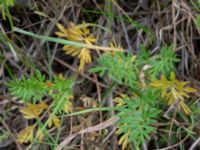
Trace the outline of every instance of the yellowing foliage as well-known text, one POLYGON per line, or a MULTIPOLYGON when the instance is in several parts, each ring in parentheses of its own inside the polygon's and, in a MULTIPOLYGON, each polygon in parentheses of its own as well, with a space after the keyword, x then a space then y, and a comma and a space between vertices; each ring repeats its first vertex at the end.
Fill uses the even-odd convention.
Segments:
MULTIPOLYGON (((27 143, 32 141, 34 137, 34 130, 36 126, 37 125, 33 125, 29 126, 19 132, 17 136, 17 141, 20 143, 27 143)), ((38 140, 42 141, 44 137, 44 135, 42 131, 40 130, 42 129, 38 129, 37 133, 36 134, 37 138, 38 136, 38 140)))
POLYGON ((190 87, 186 87, 187 82, 182 82, 178 80, 175 78, 175 74, 172 72, 171 71, 170 80, 168 80, 162 75, 160 80, 155 80, 151 83, 151 87, 152 86, 161 90, 162 96, 162 97, 167 99, 169 105, 173 105, 172 104, 178 103, 178 107, 183 109, 183 110, 186 114, 190 114, 191 112, 191 111, 188 107, 184 102, 185 98, 189 98, 190 96, 189 97, 188 93, 192 93, 196 92, 196 89, 190 87))
POLYGON ((67 113, 73 112, 72 111, 72 102, 69 100, 71 100, 73 96, 69 96, 65 98, 68 99, 65 104, 63 110, 67 113))
MULTIPOLYGON (((125 150, 127 148, 128 144, 129 141, 128 141, 130 133, 130 128, 127 133, 122 135, 120 138, 118 142, 119 145, 122 145, 122 150, 125 150)), ((116 133, 118 134, 118 130, 116 133)))
POLYGON ((27 143, 33 140, 34 130, 35 126, 33 125, 26 127, 25 129, 20 131, 17 136, 17 141, 20 143, 27 143))
MULTIPOLYGON (((46 108, 47 110, 49 106, 44 102, 42 102, 38 104, 33 104, 29 103, 28 102, 27 107, 23 108, 20 109, 20 112, 22 112, 24 116, 24 118, 29 119, 40 119, 39 117, 46 108)), ((17 138, 20 143, 26 143, 31 141, 32 139, 33 141, 34 129, 36 125, 32 125, 22 130, 18 133, 17 138)), ((60 119, 55 115, 53 115, 50 112, 50 118, 47 123, 48 123, 49 128, 50 126, 51 128, 53 124, 56 128, 60 128, 61 124, 60 119)), ((36 134, 36 135, 40 141, 44 138, 44 134, 43 133, 39 128, 36 134)))
POLYGON ((27 107, 23 108, 20 109, 20 112, 22 112, 24 116, 24 118, 29 119, 34 119, 39 117, 39 116, 43 111, 44 110, 48 108, 48 105, 44 102, 42 102, 38 104, 33 104, 29 103, 28 102, 27 107))
POLYGON ((120 97, 113 98, 115 99, 113 100, 116 104, 116 106, 124 106, 126 104, 124 100, 124 99, 128 97, 127 95, 123 94, 121 94, 120 97))
MULTIPOLYGON (((95 37, 92 35, 91 34, 89 28, 88 30, 88 26, 84 21, 82 24, 78 25, 76 25, 73 23, 70 24, 70 27, 66 28, 60 24, 58 22, 57 26, 60 31, 61 32, 55 32, 56 35, 60 37, 65 38, 68 40, 73 41, 84 43, 89 45, 93 45, 96 41, 95 37)), ((76 47, 72 46, 65 45, 63 48, 63 49, 65 52, 65 53, 74 57, 78 57, 80 60, 79 71, 83 71, 84 68, 86 64, 88 64, 92 62, 91 53, 89 49, 85 47, 81 48, 76 47)))
POLYGON ((52 115, 50 119, 48 121, 48 126, 51 127, 52 127, 53 123, 54 124, 56 128, 60 128, 61 126, 61 122, 59 118, 55 115, 52 115))

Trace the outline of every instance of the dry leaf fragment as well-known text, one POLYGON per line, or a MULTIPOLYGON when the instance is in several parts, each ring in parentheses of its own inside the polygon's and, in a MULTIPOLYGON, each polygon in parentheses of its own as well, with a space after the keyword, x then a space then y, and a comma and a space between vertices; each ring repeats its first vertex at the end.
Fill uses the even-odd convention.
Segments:
POLYGON ((55 32, 55 33, 58 37, 62 37, 63 38, 67 37, 68 33, 64 26, 63 26, 59 23, 56 24, 57 28, 62 32, 55 32))
POLYGON ((79 71, 82 71, 84 69, 85 65, 91 63, 92 62, 90 52, 88 48, 83 48, 78 56, 78 57, 80 60, 79 71))
POLYGON ((33 137, 35 125, 32 125, 25 128, 25 129, 20 131, 17 136, 17 141, 20 143, 27 143, 33 140, 33 137))
POLYGON ((61 126, 61 122, 59 118, 55 115, 52 115, 48 121, 48 126, 51 127, 52 127, 53 124, 57 129, 58 127, 58 130, 61 126))
POLYGON ((43 111, 44 110, 48 108, 48 105, 44 102, 42 102, 38 104, 33 104, 29 103, 28 102, 27 107, 23 108, 20 109, 20 112, 22 112, 24 116, 24 118, 29 119, 34 119, 39 117, 39 116, 43 111))
POLYGON ((55 149, 56 150, 61 150, 73 139, 78 135, 81 134, 89 133, 99 131, 106 128, 111 126, 115 124, 119 119, 119 117, 115 116, 105 121, 100 123, 100 124, 90 127, 87 128, 82 130, 77 133, 73 134, 66 138, 59 144, 57 146, 55 149))
POLYGON ((72 112, 72 104, 70 100, 68 99, 65 104, 63 110, 66 112, 64 113, 68 113, 72 112))
POLYGON ((122 135, 119 140, 118 144, 121 145, 122 145, 122 150, 126 149, 127 146, 129 141, 128 141, 130 133, 130 128, 127 133, 122 135))
POLYGON ((83 106, 86 107, 97 107, 97 103, 96 100, 91 97, 88 97, 84 95, 83 94, 80 98, 83 103, 83 106))

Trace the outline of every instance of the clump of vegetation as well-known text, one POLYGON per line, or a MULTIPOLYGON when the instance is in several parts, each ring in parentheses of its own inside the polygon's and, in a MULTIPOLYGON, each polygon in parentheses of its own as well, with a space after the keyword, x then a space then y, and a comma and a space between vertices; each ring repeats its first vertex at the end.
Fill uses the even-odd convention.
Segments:
MULTIPOLYGON (((21 99, 24 104, 25 102, 25 107, 20 108, 20 111, 23 115, 25 119, 30 120, 37 120, 34 124, 29 125, 18 134, 17 139, 20 143, 24 143, 33 142, 37 138, 41 141, 44 137, 46 132, 48 139, 50 134, 46 131, 46 126, 50 127, 54 126, 59 129, 61 126, 61 120, 57 115, 65 113, 69 113, 72 112, 72 104, 71 100, 73 99, 73 89, 74 81, 70 79, 66 79, 61 75, 55 78, 54 82, 46 80, 44 76, 38 70, 35 75, 28 79, 23 76, 21 80, 17 79, 14 79, 9 82, 8 85, 11 95, 16 96, 21 99), (34 135, 34 131, 37 127, 37 132, 35 137, 34 135), (46 102, 45 101, 47 97, 51 100, 46 102), (44 123, 44 116, 46 121, 44 123)), ((51 136, 51 140, 53 140, 51 136)))
MULTIPOLYGON (((162 112, 159 104, 162 99, 167 101, 165 102, 171 106, 177 104, 179 109, 180 107, 188 116, 191 112, 189 108, 185 103, 183 99, 191 97, 186 93, 191 93, 197 91, 193 88, 185 86, 187 82, 181 82, 176 79, 173 70, 174 63, 178 60, 174 52, 170 48, 164 47, 161 51, 161 53, 153 56, 148 56, 150 61, 146 61, 147 64, 141 61, 147 52, 145 50, 140 54, 133 56, 129 54, 125 54, 124 52, 108 52, 102 55, 98 61, 100 65, 92 68, 89 72, 98 72, 102 78, 107 74, 108 78, 116 82, 116 86, 127 86, 128 90, 120 97, 116 97, 115 99, 117 112, 116 114, 119 118, 117 125, 118 128, 117 133, 121 136, 118 144, 122 144, 122 148, 125 149, 129 143, 133 142, 136 148, 138 148, 145 143, 145 140, 149 139, 152 133, 156 134, 156 129, 155 125, 159 117, 162 112), (169 74, 171 72, 170 76, 167 77, 171 80, 166 80, 165 74, 169 74), (159 64, 162 68, 156 69, 156 68, 155 64, 159 64), (154 56, 161 56, 165 59, 160 59, 154 56), (158 74, 162 74, 160 79, 156 79, 156 77, 160 78, 158 74), (145 65, 150 67, 144 70, 145 65), (141 74, 143 74, 143 78, 141 78, 141 74), (117 106, 121 107, 117 110, 117 106), (148 74, 152 75, 147 76, 148 74)), ((72 111, 72 104, 70 100, 73 97, 72 92, 73 81, 69 80, 65 80, 62 76, 56 77, 54 82, 46 81, 44 76, 38 71, 37 71, 35 76, 28 79, 24 77, 20 80, 16 79, 10 81, 8 85, 10 93, 14 96, 17 96, 25 102, 27 106, 20 109, 26 119, 36 119, 41 123, 42 118, 40 118, 46 110, 49 117, 46 122, 50 128, 53 124, 59 129, 61 125, 60 120, 56 115, 64 112, 68 113, 72 111), (51 104, 47 105, 43 100, 48 95, 52 100, 51 104)), ((28 126, 19 133, 18 138, 19 142, 24 142, 26 143, 33 140, 34 130, 36 127, 37 121, 36 124, 28 126)), ((37 136, 41 141, 44 136, 42 134, 41 129, 38 129, 37 136)))
POLYGON ((148 55, 144 48, 139 55, 133 56, 123 53, 124 52, 114 54, 110 53, 104 54, 99 60, 100 66, 95 67, 90 70, 92 72, 98 72, 101 76, 106 75, 120 86, 123 85, 128 87, 127 93, 123 93, 124 97, 117 98, 116 106, 124 106, 119 109, 117 114, 120 118, 117 125, 118 129, 117 133, 122 134, 118 144, 122 144, 122 148, 125 149, 130 142, 134 142, 137 149, 142 146, 149 137, 150 137, 151 133, 156 133, 156 128, 152 126, 157 122, 161 109, 159 106, 160 100, 165 100, 170 106, 178 104, 178 108, 182 108, 182 109, 188 116, 191 112, 187 105, 184 103, 184 99, 190 97, 187 93, 197 92, 194 88, 184 86, 188 83, 186 82, 182 82, 177 80, 173 71, 175 63, 179 60, 176 55, 171 48, 173 46, 167 47, 166 46, 161 49, 160 53, 153 56, 148 55), (167 78, 170 78, 171 82, 167 80, 165 76, 171 74, 167 78), (147 55, 148 59, 144 57, 147 55), (155 79, 160 78, 161 73, 161 79, 155 79))

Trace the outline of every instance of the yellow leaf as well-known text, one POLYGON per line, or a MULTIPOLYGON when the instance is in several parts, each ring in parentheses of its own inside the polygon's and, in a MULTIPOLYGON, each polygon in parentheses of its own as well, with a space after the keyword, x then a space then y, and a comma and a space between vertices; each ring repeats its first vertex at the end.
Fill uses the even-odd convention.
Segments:
POLYGON ((80 57, 80 61, 83 61, 85 63, 91 63, 91 57, 89 49, 85 48, 83 48, 80 53, 78 57, 79 59, 80 57))
POLYGON ((57 28, 62 32, 60 33, 66 34, 67 37, 67 31, 64 26, 59 23, 56 24, 57 28))
POLYGON ((65 54, 68 54, 74 57, 74 56, 78 56, 81 50, 80 48, 76 48, 71 46, 65 45, 63 48, 63 49, 65 52, 65 54))
POLYGON ((118 144, 121 145, 125 139, 127 135, 125 134, 121 136, 119 140, 118 144))
POLYGON ((189 93, 193 93, 197 91, 196 89, 189 87, 185 88, 184 87, 184 91, 189 93))
POLYGON ((83 31, 82 30, 79 26, 73 26, 71 27, 70 27, 67 29, 69 34, 74 34, 72 35, 80 36, 84 35, 83 31))
POLYGON ((85 66, 85 64, 88 64, 92 62, 90 53, 89 49, 85 48, 82 48, 82 49, 79 55, 78 56, 79 60, 80 59, 79 71, 81 71, 82 72, 85 66))
POLYGON ((92 35, 91 34, 88 36, 88 40, 92 43, 95 43, 96 42, 96 38, 92 35))
MULTIPOLYGON (((86 35, 90 34, 90 30, 89 29, 88 30, 86 26, 84 29, 83 27, 84 34, 86 35)), ((95 40, 96 40, 96 39, 95 38, 95 40)))
POLYGON ((120 97, 113 98, 115 99, 113 100, 116 104, 116 106, 123 106, 127 103, 123 100, 128 97, 127 95, 123 94, 121 94, 120 97))
POLYGON ((67 101, 64 106, 64 109, 63 110, 67 113, 73 112, 72 111, 72 103, 69 101, 67 101))
POLYGON ((128 140, 130 132, 130 128, 129 131, 125 134, 123 134, 120 138, 119 142, 117 143, 120 145, 122 145, 122 150, 126 149, 126 148, 128 144, 128 140))
POLYGON ((87 44, 92 46, 92 44, 90 40, 91 39, 85 38, 84 40, 87 44))
POLYGON ((76 29, 82 29, 80 30, 84 32, 80 33, 84 35, 90 34, 90 30, 88 28, 88 24, 85 22, 81 22, 83 23, 74 27, 76 29))
POLYGON ((179 107, 181 107, 185 113, 185 114, 190 115, 192 113, 188 106, 182 101, 179 102, 179 107))
POLYGON ((150 83, 150 85, 156 88, 161 90, 162 97, 164 97, 167 101, 169 105, 172 105, 180 101, 178 105, 178 107, 183 109, 186 114, 190 114, 191 111, 190 110, 186 104, 185 104, 183 99, 191 97, 187 94, 196 92, 196 89, 190 87, 186 87, 187 82, 183 82, 176 79, 175 74, 174 72, 171 72, 170 76, 170 80, 168 80, 162 75, 160 80, 155 80, 150 83))
MULTIPOLYGON (((85 43, 92 46, 96 41, 96 39, 92 34, 91 36, 90 31, 88 28, 88 23, 87 25, 84 21, 83 23, 79 25, 75 25, 74 23, 70 23, 70 27, 66 28, 65 29, 62 25, 58 23, 57 25, 58 29, 62 32, 56 32, 56 36, 57 35, 60 37, 64 37, 69 40, 78 42, 85 43)), ((79 47, 65 45, 63 48, 63 49, 67 55, 68 54, 74 57, 78 57, 80 60, 79 71, 83 71, 86 64, 88 64, 92 62, 91 53, 90 55, 90 50, 87 48, 77 48, 79 47)))
POLYGON ((48 105, 44 102, 40 102, 42 103, 36 104, 38 109, 47 109, 48 107, 48 105))
POLYGON ((84 40, 85 39, 81 36, 78 36, 74 34, 71 34, 67 36, 67 39, 71 41, 75 41, 80 42, 84 40))
POLYGON ((54 125, 56 128, 60 128, 61 127, 61 123, 59 118, 55 115, 52 115, 48 121, 48 126, 51 127, 54 123, 54 125))
POLYGON ((24 118, 29 119, 31 119, 38 118, 40 113, 37 113, 33 110, 29 108, 22 108, 21 107, 20 112, 22 112, 24 116, 24 118))
POLYGON ((28 142, 33 140, 34 128, 36 127, 33 125, 31 126, 29 126, 23 130, 20 131, 17 136, 17 141, 20 143, 28 143, 28 142))
POLYGON ((61 127, 61 123, 60 119, 56 116, 54 115, 52 119, 54 124, 56 128, 60 128, 61 127))
POLYGON ((58 37, 65 38, 67 37, 67 34, 60 32, 55 32, 55 33, 58 37))
POLYGON ((188 83, 186 82, 179 82, 177 79, 177 85, 179 88, 183 87, 188 83))
POLYGON ((43 110, 48 108, 48 105, 44 102, 39 103, 41 104, 33 104, 29 103, 28 102, 27 107, 23 108, 20 109, 20 112, 22 112, 24 116, 24 118, 29 119, 34 119, 39 117, 39 116, 43 111, 43 110))
POLYGON ((152 85, 150 86, 161 88, 167 88, 168 87, 170 82, 169 83, 163 75, 161 75, 161 79, 159 80, 155 80, 149 84, 152 85))
POLYGON ((85 43, 89 44, 87 45, 92 45, 92 43, 96 42, 96 39, 91 35, 87 36, 89 37, 84 38, 85 43))
POLYGON ((175 75, 175 73, 173 72, 171 72, 170 77, 171 81, 175 81, 176 80, 175 75))

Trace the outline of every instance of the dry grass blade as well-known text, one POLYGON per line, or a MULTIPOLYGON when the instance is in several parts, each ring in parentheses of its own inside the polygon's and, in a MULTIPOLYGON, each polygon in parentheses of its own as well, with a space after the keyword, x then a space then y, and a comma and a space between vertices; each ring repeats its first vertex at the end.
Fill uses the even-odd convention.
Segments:
POLYGON ((99 131, 103 129, 107 128, 114 125, 119 119, 118 117, 112 117, 112 118, 92 127, 89 127, 80 131, 77 133, 73 134, 70 136, 66 138, 59 144, 55 150, 62 150, 62 148, 68 144, 69 144, 69 142, 77 136, 77 135, 82 134, 93 132, 99 131))

